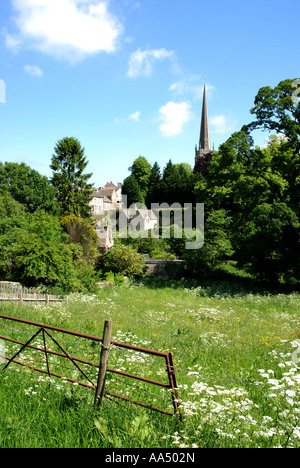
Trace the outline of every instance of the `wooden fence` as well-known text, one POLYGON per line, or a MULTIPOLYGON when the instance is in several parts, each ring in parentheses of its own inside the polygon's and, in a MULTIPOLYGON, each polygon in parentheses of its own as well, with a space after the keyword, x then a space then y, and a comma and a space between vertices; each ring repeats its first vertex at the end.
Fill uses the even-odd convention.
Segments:
POLYGON ((42 293, 37 289, 25 287, 19 283, 7 282, 0 282, 0 301, 17 301, 21 302, 26 301, 37 301, 44 302, 48 304, 51 302, 58 301, 62 302, 67 299, 59 296, 42 293))

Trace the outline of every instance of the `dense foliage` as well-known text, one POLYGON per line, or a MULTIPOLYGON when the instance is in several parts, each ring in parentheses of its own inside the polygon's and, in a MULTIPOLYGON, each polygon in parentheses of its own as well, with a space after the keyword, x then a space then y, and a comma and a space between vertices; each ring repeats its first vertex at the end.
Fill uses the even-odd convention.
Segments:
POLYGON ((0 190, 9 192, 15 200, 19 202, 27 208, 30 213, 43 209, 48 212, 55 215, 59 214, 59 207, 56 195, 56 189, 49 184, 47 177, 41 175, 35 170, 31 168, 24 163, 19 164, 6 162, 6 163, 0 162, 0 190))
POLYGON ((61 157, 61 173, 58 169, 58 159, 53 157, 51 167, 55 169, 52 181, 57 190, 53 187, 48 179, 24 164, 10 163, 0 164, 0 280, 18 281, 27 286, 40 286, 56 292, 65 291, 96 292, 96 284, 109 271, 134 276, 142 274, 145 262, 142 256, 132 246, 124 247, 121 253, 123 258, 118 260, 118 248, 102 260, 103 270, 99 268, 100 251, 98 247, 98 236, 90 220, 88 202, 90 198, 90 186, 86 182, 89 175, 82 176, 82 170, 87 166, 80 143, 76 140, 65 138, 56 145, 56 151, 61 157), (78 217, 76 213, 81 213, 83 217, 78 217))
MULTIPOLYGON (((256 118, 224 142, 213 156, 207 175, 196 174, 187 163, 174 164, 170 159, 162 171, 157 162, 151 165, 144 156, 139 156, 130 167, 131 174, 123 182, 123 195, 127 196, 127 206, 139 202, 150 208, 153 204, 173 206, 170 225, 166 227, 161 225, 154 238, 148 232, 134 239, 130 236, 115 243, 115 247, 101 258, 97 235, 93 225, 88 204, 91 194, 90 174, 85 172, 88 162, 82 144, 75 138, 64 138, 55 145, 51 163, 53 174, 51 181, 23 163, 0 163, 0 279, 15 280, 28 284, 68 290, 94 290, 97 281, 110 271, 130 276, 142 275, 144 268, 143 253, 155 258, 171 259, 178 258, 186 260, 187 274, 197 277, 215 269, 228 260, 242 268, 245 273, 267 281, 299 284, 300 277, 300 104, 293 97, 293 80, 285 80, 273 88, 265 87, 260 89, 250 112, 256 118), (195 207, 196 202, 205 204, 205 221, 204 244, 201 249, 187 250, 186 243, 191 238, 176 220, 178 215, 184 220, 184 205, 188 203, 195 207), (251 132, 257 128, 272 132, 265 147, 255 147, 251 132)), ((158 215, 161 221, 163 214, 161 207, 158 215)), ((196 219, 194 210, 194 228, 196 219)))
POLYGON ((167 163, 162 172, 157 162, 154 163, 152 167, 145 157, 138 157, 129 169, 132 174, 124 180, 122 191, 127 197, 127 206, 137 203, 144 203, 149 207, 154 203, 166 203, 170 205, 174 203, 193 203, 195 199, 193 195, 194 187, 196 181, 198 177, 193 171, 192 167, 188 163, 173 164, 171 160, 167 163))
POLYGON ((100 261, 100 265, 104 272, 108 273, 110 270, 114 273, 119 273, 129 277, 142 276, 145 270, 145 261, 142 255, 138 253, 135 249, 130 246, 123 245, 118 243, 115 247, 104 254, 100 261))
POLYGON ((71 258, 71 253, 65 244, 63 232, 58 219, 52 215, 43 211, 38 211, 32 214, 25 211, 7 194, 0 196, 0 204, 5 203, 7 216, 1 218, 0 223, 0 275, 8 280, 20 281, 24 284, 32 286, 42 284, 68 290, 72 288, 72 284, 74 277, 74 273, 71 258), (13 213, 13 208, 17 209, 13 213))
POLYGON ((51 184, 48 179, 24 164, 10 163, 0 163, 0 279, 19 281, 28 286, 41 286, 59 291, 92 291, 100 275, 94 268, 99 255, 97 243, 98 237, 93 227, 84 219, 77 217, 78 212, 84 217, 89 217, 90 186, 87 181, 91 174, 82 174, 87 164, 80 142, 73 138, 65 138, 56 144, 51 166, 54 172, 51 184))
MULTIPOLYGON (((229 258, 237 261, 239 265, 260 279, 277 282, 299 283, 300 277, 300 106, 298 101, 293 98, 293 80, 284 80, 274 88, 266 87, 260 89, 250 112, 257 119, 235 133, 214 152, 211 164, 207 175, 195 174, 187 164, 174 164, 169 160, 162 174, 156 162, 150 170, 144 161, 144 167, 148 182, 147 190, 143 185, 144 198, 149 206, 154 202, 172 204, 176 203, 183 207, 185 203, 205 203, 205 243, 201 250, 189 252, 182 249, 183 244, 182 240, 172 244, 171 251, 178 254, 187 261, 188 268, 195 274, 214 266, 219 262, 229 258), (266 146, 262 148, 255 146, 251 130, 262 129, 272 133, 267 140, 266 146)), ((130 201, 140 201, 138 197, 140 185, 135 177, 135 189, 129 195, 130 201)))

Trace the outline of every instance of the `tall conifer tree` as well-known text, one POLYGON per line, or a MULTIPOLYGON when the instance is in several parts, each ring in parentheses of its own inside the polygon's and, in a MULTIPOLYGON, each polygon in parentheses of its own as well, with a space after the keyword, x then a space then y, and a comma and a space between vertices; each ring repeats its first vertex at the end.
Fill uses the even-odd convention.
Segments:
POLYGON ((85 150, 77 139, 73 137, 66 137, 56 143, 50 167, 53 171, 53 176, 51 180, 52 184, 57 190, 57 197, 62 207, 62 211, 63 215, 67 215, 74 214, 79 217, 84 218, 89 218, 91 210, 88 204, 91 198, 92 192, 92 185, 87 181, 91 178, 92 174, 85 174, 84 172, 88 164, 85 154, 85 150))

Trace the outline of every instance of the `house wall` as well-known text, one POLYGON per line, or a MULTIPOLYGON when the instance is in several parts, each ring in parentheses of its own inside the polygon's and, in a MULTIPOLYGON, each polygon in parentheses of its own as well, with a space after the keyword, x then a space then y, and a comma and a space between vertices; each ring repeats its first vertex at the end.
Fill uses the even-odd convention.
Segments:
POLYGON ((103 198, 94 197, 89 204, 92 208, 94 213, 97 214, 98 214, 104 210, 103 202, 103 198))

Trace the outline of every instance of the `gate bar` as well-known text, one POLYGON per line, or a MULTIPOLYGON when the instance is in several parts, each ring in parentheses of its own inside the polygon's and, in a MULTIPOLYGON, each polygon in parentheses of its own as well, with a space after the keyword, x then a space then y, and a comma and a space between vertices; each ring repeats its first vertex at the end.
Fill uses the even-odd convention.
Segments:
POLYGON ((5 356, 1 356, 7 360, 11 360, 9 364, 12 362, 19 365, 33 370, 41 373, 56 377, 69 382, 94 390, 95 390, 95 386, 93 386, 71 379, 61 375, 51 372, 48 373, 48 371, 37 368, 16 360, 14 359, 12 360, 5 356))
MULTIPOLYGON (((107 368, 107 371, 113 373, 120 375, 138 380, 158 386, 166 388, 170 388, 169 384, 164 383, 148 379, 121 371, 113 369, 107 368)), ((98 368, 99 365, 73 356, 69 356, 73 359, 72 360, 94 367, 98 368)), ((0 335, 0 339, 15 343, 17 344, 24 345, 25 343, 6 337, 0 335)), ((46 349, 47 353, 50 354, 65 358, 68 357, 64 354, 54 351, 50 350, 46 349)), ((32 345, 28 345, 27 347, 44 353, 44 349, 32 345)))
MULTIPOLYGON (((9 316, 0 315, 0 319, 1 318, 22 323, 42 328, 51 330, 56 331, 78 337, 89 339, 98 342, 103 342, 102 338, 97 337, 90 335, 80 333, 52 326, 30 321, 9 316)), ((114 341, 110 342, 117 347, 134 350, 153 355, 160 356, 165 358, 168 353, 151 350, 144 348, 139 347, 132 345, 121 343, 114 341)))

